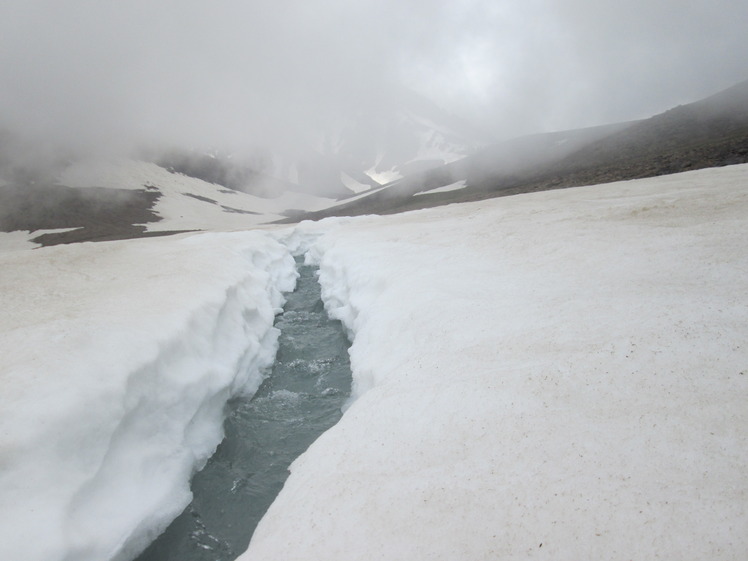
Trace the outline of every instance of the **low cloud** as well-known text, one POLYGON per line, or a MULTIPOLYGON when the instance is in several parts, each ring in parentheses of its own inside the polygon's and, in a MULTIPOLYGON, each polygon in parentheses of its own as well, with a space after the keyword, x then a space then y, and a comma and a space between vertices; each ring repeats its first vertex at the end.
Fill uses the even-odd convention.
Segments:
POLYGON ((141 142, 252 152, 259 147, 277 151, 298 151, 323 128, 338 125, 362 112, 385 110, 396 104, 405 88, 424 94, 452 112, 471 119, 501 137, 638 118, 702 97, 748 77, 743 56, 748 50, 748 5, 743 0, 681 3, 677 2, 551 0, 434 2, 423 0, 328 0, 178 1, 8 0, 0 8, 0 123, 36 138, 80 149, 120 150, 141 142))

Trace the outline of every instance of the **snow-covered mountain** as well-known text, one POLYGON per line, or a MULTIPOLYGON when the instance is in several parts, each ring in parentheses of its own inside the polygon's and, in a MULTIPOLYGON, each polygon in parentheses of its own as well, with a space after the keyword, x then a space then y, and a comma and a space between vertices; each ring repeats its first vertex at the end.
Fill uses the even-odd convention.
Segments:
POLYGON ((318 193, 334 193, 348 191, 354 194, 388 184, 403 178, 459 160, 492 142, 491 135, 459 117, 444 110, 427 99, 413 92, 406 91, 394 103, 369 111, 363 111, 355 118, 328 126, 293 166, 278 165, 275 174, 286 178, 318 193))
POLYGON ((24 240, 42 237, 42 243, 114 239, 193 229, 238 229, 281 220, 288 222, 329 216, 396 212, 447 203, 489 198, 501 195, 656 175, 689 169, 748 161, 748 83, 742 83, 714 96, 641 121, 529 136, 491 144, 485 134, 421 98, 404 96, 392 110, 362 114, 358 119, 330 128, 293 161, 270 155, 247 161, 216 153, 168 151, 142 156, 142 160, 55 159, 47 166, 55 172, 40 175, 1 159, 9 140, 0 137, 0 231, 33 230, 24 240), (77 228, 74 232, 44 232, 44 229, 77 228))
POLYGON ((404 177, 382 189, 374 190, 324 211, 308 214, 304 218, 315 219, 326 216, 400 212, 429 206, 489 198, 520 193, 668 174, 693 169, 748 162, 748 80, 700 101, 677 107, 647 119, 588 128, 531 135, 488 145, 460 160, 404 177))
POLYGON ((294 156, 261 152, 248 159, 225 153, 169 148, 143 148, 130 158, 98 158, 63 153, 18 163, 18 154, 28 152, 20 137, 4 132, 0 139, 0 231, 29 230, 28 236, 17 235, 21 243, 31 239, 46 244, 139 237, 186 230, 241 229, 319 211, 357 198, 393 183, 460 160, 491 141, 489 135, 414 93, 407 92, 390 105, 330 126, 294 156))
POLYGON ((491 135, 465 120, 444 110, 429 100, 411 91, 404 91, 392 103, 382 103, 375 109, 360 111, 358 115, 330 123, 310 136, 305 146, 288 153, 261 151, 247 160, 215 152, 172 150, 165 152, 153 151, 146 158, 168 169, 224 186, 262 196, 266 196, 290 190, 327 198, 344 199, 459 160, 494 142, 491 135))
POLYGON ((85 241, 98 241, 169 234, 180 231, 207 230, 232 230, 252 228, 304 211, 324 209, 336 203, 335 199, 318 197, 291 189, 266 191, 267 196, 260 196, 166 169, 152 162, 125 158, 75 160, 56 169, 54 175, 41 180, 23 181, 8 179, 0 184, 0 232, 12 232, 18 244, 24 245, 31 241, 47 245, 85 241))

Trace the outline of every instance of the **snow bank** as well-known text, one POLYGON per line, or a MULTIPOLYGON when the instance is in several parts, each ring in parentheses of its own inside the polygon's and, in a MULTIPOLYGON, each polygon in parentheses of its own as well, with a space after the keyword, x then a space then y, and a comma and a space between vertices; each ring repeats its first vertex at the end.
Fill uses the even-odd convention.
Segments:
POLYGON ((467 559, 744 559, 748 548, 748 309, 748 191, 748 165, 671 176, 498 199, 398 215, 300 225, 293 237, 298 249, 306 235, 312 259, 319 260, 324 299, 330 313, 345 323, 355 340, 350 350, 356 398, 341 420, 292 465, 290 478, 256 531, 244 560, 467 559))
POLYGON ((199 235, 67 246, 0 253, 0 297, 3 313, 0 317, 0 378, 2 385, 0 416, 0 560, 95 561, 131 558, 190 502, 189 477, 211 454, 222 437, 223 405, 232 394, 255 391, 275 355, 277 332, 272 326, 275 313, 282 304, 281 291, 292 290, 296 276, 293 261, 285 248, 261 233, 199 235))

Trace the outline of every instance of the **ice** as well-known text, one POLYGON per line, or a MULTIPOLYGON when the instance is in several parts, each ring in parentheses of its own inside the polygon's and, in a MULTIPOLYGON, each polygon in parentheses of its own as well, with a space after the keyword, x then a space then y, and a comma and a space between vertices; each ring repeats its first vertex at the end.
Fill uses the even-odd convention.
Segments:
POLYGON ((468 185, 465 180, 461 180, 451 184, 421 192, 415 194, 415 196, 428 194, 432 194, 452 191, 459 190, 464 188, 468 185))
POLYGON ((493 559, 743 559, 748 548, 748 322, 748 193, 748 166, 741 165, 649 179, 524 195, 395 215, 304 223, 284 236, 292 249, 319 263, 323 297, 329 313, 344 322, 354 340, 350 350, 355 398, 341 420, 291 465, 291 477, 257 529, 244 560, 493 559))
POLYGON ((253 232, 229 234, 201 234, 94 244, 90 243, 0 253, 0 297, 3 313, 0 317, 0 373, 3 387, 0 414, 0 560, 93 561, 131 558, 190 502, 189 476, 207 460, 222 437, 223 404, 238 392, 254 392, 275 355, 277 331, 271 324, 284 299, 280 292, 292 289, 296 276, 293 260, 286 249, 264 233, 253 232))

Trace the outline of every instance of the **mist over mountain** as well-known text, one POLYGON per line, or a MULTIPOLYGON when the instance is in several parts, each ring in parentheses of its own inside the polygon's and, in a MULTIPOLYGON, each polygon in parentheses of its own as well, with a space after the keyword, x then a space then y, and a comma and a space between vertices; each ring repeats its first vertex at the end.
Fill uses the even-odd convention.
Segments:
MULTIPOLYGON (((584 3, 575 0, 526 2, 475 0, 436 3, 423 0, 339 2, 324 0, 317 3, 221 0, 217 2, 110 2, 35 0, 8 0, 0 8, 0 126, 34 140, 77 152, 120 155, 145 144, 206 152, 216 150, 252 160, 260 150, 293 162, 306 158, 311 147, 350 128, 380 136, 396 151, 408 151, 409 136, 390 138, 394 127, 387 122, 395 106, 413 106, 413 92, 417 92, 419 111, 426 109, 425 97, 446 111, 478 125, 498 140, 644 118, 727 87, 745 77, 747 4, 736 0, 698 1, 685 7, 676 0, 584 3)), ((360 135, 354 133, 348 152, 357 160, 362 152, 360 135)))
POLYGON ((296 161, 263 151, 250 158, 222 152, 150 147, 125 158, 111 159, 48 150, 44 158, 17 158, 27 145, 21 137, 5 132, 0 149, 0 231, 31 230, 30 240, 47 244, 161 235, 185 230, 248 227, 266 223, 374 213, 385 214, 433 206, 543 190, 654 176, 700 168, 748 162, 748 80, 697 102, 673 108, 648 119, 493 141, 490 135, 414 94, 412 103, 393 106, 392 111, 363 115, 320 136, 296 161))
POLYGON ((648 119, 574 130, 526 136, 490 145, 459 161, 402 179, 383 189, 330 209, 307 214, 305 218, 321 218, 326 216, 400 212, 425 207, 544 190, 655 176, 702 168, 748 162, 748 81, 744 81, 718 93, 696 102, 676 107, 648 119), (454 182, 461 182, 458 189, 443 189, 454 182))
POLYGON ((522 3, 473 0, 435 4, 424 0, 340 2, 220 2, 104 3, 74 0, 63 5, 51 0, 9 1, 0 6, 0 179, 4 192, 5 228, 59 228, 48 203, 44 212, 19 216, 13 206, 52 193, 46 201, 66 201, 64 215, 98 215, 93 207, 121 204, 116 191, 89 191, 86 197, 64 192, 67 170, 97 169, 82 182, 88 188, 121 189, 113 177, 143 194, 131 199, 157 217, 140 223, 148 230, 162 216, 177 229, 202 227, 194 207, 185 216, 177 211, 184 204, 205 203, 210 224, 224 215, 233 226, 238 214, 301 218, 324 208, 327 213, 390 212, 458 200, 660 173, 741 160, 741 129, 726 98, 724 115, 679 109, 658 119, 634 123, 677 106, 689 104, 745 78, 747 4, 733 0, 681 4, 674 1, 583 4, 573 0, 522 3), (102 162, 125 159, 112 167, 110 174, 102 162))

